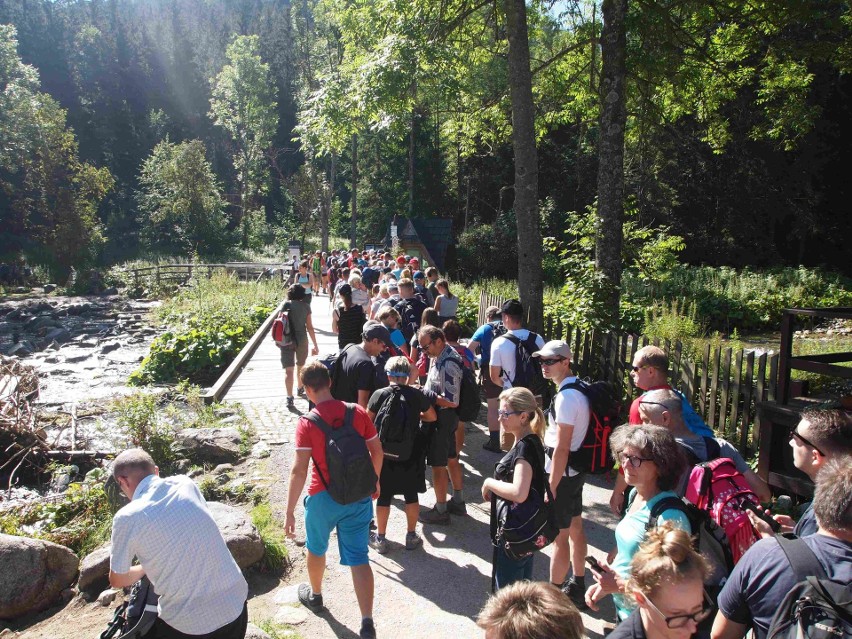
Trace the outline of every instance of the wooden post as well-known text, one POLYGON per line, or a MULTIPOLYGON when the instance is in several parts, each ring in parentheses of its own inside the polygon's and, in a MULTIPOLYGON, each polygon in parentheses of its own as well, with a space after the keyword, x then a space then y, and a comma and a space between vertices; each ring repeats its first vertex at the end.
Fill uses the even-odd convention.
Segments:
MULTIPOLYGON (((736 441, 737 431, 740 414, 740 409, 739 404, 742 379, 742 364, 743 352, 741 348, 735 355, 735 361, 733 373, 733 392, 731 404, 731 431, 732 439, 729 441, 736 441)), ((744 411, 746 419, 742 429, 747 431, 747 422, 748 410, 746 406, 744 411)))
POLYGON ((705 344, 703 363, 703 368, 701 372, 700 391, 700 396, 699 400, 700 410, 702 416, 709 425, 709 412, 707 391, 708 389, 708 377, 711 366, 710 355, 711 346, 709 342, 705 344))
POLYGON ((777 383, 777 396, 781 404, 785 404, 789 403, 791 373, 790 364, 790 359, 792 351, 794 315, 786 310, 782 316, 781 325, 781 339, 778 382, 777 383))
POLYGON ((708 399, 709 403, 709 416, 707 422, 711 429, 715 431, 716 418, 717 414, 717 395, 720 370, 721 346, 713 352, 713 364, 711 372, 712 376, 710 391, 710 395, 708 399))
POLYGON ((732 348, 726 348, 723 363, 723 370, 719 372, 722 376, 722 394, 720 402, 719 415, 719 428, 724 438, 727 428, 728 402, 729 396, 732 348))
POLYGON ((743 388, 743 412, 742 429, 740 433, 739 448, 741 454, 745 454, 748 443, 749 428, 753 421, 752 417, 757 412, 752 405, 753 400, 754 372, 754 365, 755 355, 754 351, 749 351, 746 356, 746 370, 743 388))
POLYGON ((681 362, 682 354, 682 344, 678 339, 674 345, 673 351, 671 351, 670 359, 672 362, 672 386, 677 389, 678 387, 683 393, 684 389, 680 379, 681 362))

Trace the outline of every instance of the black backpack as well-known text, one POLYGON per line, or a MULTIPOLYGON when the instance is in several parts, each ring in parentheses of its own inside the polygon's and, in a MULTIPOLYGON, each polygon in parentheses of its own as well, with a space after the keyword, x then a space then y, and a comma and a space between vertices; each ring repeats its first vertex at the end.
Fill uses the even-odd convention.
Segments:
MULTIPOLYGON (((573 382, 562 385, 558 392, 570 389, 578 390, 586 397, 589 403, 590 415, 588 428, 584 439, 579 449, 570 452, 569 466, 577 471, 592 474, 602 474, 614 469, 614 461, 610 445, 610 435, 619 422, 621 407, 621 400, 619 394, 611 383, 601 381, 591 382, 578 379, 573 382)), ((555 420, 554 403, 551 403, 548 411, 555 420)))
POLYGON ((514 378, 510 381, 513 387, 521 387, 529 389, 535 395, 547 396, 550 391, 550 385, 548 381, 543 375, 540 364, 532 357, 532 353, 539 349, 536 342, 538 335, 530 331, 528 337, 523 341, 516 336, 507 332, 503 336, 515 345, 515 369, 514 378))
POLYGON ((116 609, 113 619, 109 623, 107 627, 100 635, 100 639, 142 639, 153 626, 158 616, 157 602, 159 598, 147 576, 144 577, 133 585, 128 599, 116 609))
POLYGON ((427 308, 425 303, 416 298, 401 299, 394 307, 400 315, 401 321, 399 327, 408 343, 410 341, 420 327, 423 310, 427 308))
POLYGON ((850 585, 837 582, 827 576, 822 565, 811 549, 802 539, 785 535, 775 536, 795 575, 797 583, 784 599, 770 622, 766 639, 796 639, 800 637, 811 639, 839 639, 852 636, 852 589, 850 585))
POLYGON ((304 416, 321 430, 325 436, 326 444, 325 451, 329 477, 325 479, 314 458, 314 463, 318 470, 318 474, 332 499, 343 506, 362 500, 372 495, 376 489, 377 478, 365 440, 353 427, 355 407, 347 402, 343 425, 338 428, 331 427, 313 410, 304 416))
POLYGON ((392 385, 378 411, 374 422, 377 429, 385 457, 393 461, 407 461, 411 456, 418 433, 419 419, 419 413, 411 407, 405 395, 404 386, 392 385))
POLYGON ((475 377, 473 370, 465 366, 459 357, 452 360, 462 369, 462 376, 460 388, 458 405, 455 410, 460 422, 468 422, 477 419, 481 408, 480 390, 475 377))

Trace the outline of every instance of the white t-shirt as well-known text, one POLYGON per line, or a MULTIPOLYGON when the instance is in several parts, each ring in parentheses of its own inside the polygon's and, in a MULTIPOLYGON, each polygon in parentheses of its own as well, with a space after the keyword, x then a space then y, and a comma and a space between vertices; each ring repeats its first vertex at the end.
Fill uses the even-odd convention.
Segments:
MULTIPOLYGON (((574 389, 566 389, 556 395, 554 402, 555 419, 550 413, 547 414, 548 424, 543 440, 544 446, 548 448, 556 448, 557 442, 558 424, 574 425, 570 447, 571 451, 578 450, 582 444, 589 426, 590 416, 590 410, 588 400, 581 391, 574 389)), ((552 458, 547 455, 545 467, 546 472, 550 473, 552 465, 552 458)), ((560 387, 577 380, 576 376, 565 379, 560 383, 560 387)), ((570 457, 569 455, 568 468, 568 476, 574 476, 579 473, 570 467, 570 457)))
MULTIPOLYGON (((530 331, 526 329, 511 330, 497 338, 492 342, 491 349, 490 366, 500 366, 503 371, 503 388, 506 389, 512 388, 511 380, 514 379, 515 374, 516 354, 516 346, 505 335, 512 334, 522 341, 528 338, 530 331)), ((537 334, 536 344, 539 349, 543 348, 544 344, 543 338, 537 334)))

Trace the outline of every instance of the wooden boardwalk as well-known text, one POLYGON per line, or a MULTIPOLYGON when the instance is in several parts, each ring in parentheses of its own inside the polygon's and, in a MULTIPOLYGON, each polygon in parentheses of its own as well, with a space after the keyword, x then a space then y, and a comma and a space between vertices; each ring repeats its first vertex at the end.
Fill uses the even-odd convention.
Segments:
MULTIPOLYGON (((283 401, 285 397, 284 382, 284 373, 280 361, 280 352, 271 339, 267 337, 261 343, 251 358, 223 396, 222 401, 229 401, 244 404, 260 403, 278 399, 283 401)), ((337 335, 331 332, 331 314, 327 295, 313 298, 311 306, 313 323, 321 356, 337 351, 337 335)))

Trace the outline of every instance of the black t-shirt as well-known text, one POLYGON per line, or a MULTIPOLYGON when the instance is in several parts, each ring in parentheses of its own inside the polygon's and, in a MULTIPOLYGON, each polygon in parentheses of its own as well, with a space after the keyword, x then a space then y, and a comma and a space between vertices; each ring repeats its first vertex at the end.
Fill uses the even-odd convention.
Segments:
MULTIPOLYGON (((538 436, 532 433, 519 440, 513 447, 495 466, 494 478, 506 482, 513 482, 514 470, 516 463, 523 459, 529 463, 533 470, 533 477, 530 488, 537 490, 543 499, 545 495, 545 485, 546 477, 544 468, 545 456, 542 442, 538 436)), ((496 496, 492 494, 491 523, 492 540, 496 534, 497 525, 496 516, 497 511, 496 504, 496 496)))
MULTIPOLYGON (((413 407, 419 424, 419 418, 420 414, 427 411, 432 405, 432 401, 424 392, 417 388, 403 385, 395 386, 400 389, 405 400, 409 406, 413 407)), ((377 414, 384 403, 392 394, 394 386, 389 386, 375 391, 370 398, 367 409, 377 414)))
POLYGON ((350 345, 341 352, 335 367, 334 379, 332 385, 332 396, 339 400, 352 403, 357 403, 358 397, 358 391, 365 390, 372 393, 377 386, 375 371, 375 366, 371 358, 360 345, 350 345))

